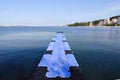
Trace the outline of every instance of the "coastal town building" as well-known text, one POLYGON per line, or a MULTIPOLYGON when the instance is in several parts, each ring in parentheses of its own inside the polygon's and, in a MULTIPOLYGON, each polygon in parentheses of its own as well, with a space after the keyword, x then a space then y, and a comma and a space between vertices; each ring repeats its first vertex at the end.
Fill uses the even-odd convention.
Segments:
POLYGON ((105 21, 101 20, 100 19, 100 23, 98 25, 111 24, 120 24, 120 17, 116 18, 106 19, 103 20, 105 21))
POLYGON ((91 21, 89 26, 92 27, 93 27, 93 25, 91 21))
POLYGON ((117 18, 113 18, 111 21, 111 23, 114 23, 112 24, 117 23, 118 19, 117 18))
POLYGON ((120 24, 120 18, 119 16, 117 23, 118 24, 120 24))
POLYGON ((104 24, 111 24, 111 23, 110 19, 104 19, 104 24))
POLYGON ((104 19, 101 19, 98 25, 101 26, 105 25, 104 24, 104 19))

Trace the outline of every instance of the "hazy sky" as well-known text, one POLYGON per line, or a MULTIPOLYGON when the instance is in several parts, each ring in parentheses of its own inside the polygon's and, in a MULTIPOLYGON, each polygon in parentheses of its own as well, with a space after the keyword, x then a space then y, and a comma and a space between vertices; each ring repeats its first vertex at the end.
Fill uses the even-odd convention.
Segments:
POLYGON ((120 0, 0 0, 0 25, 33 25, 46 26, 51 25, 49 26, 56 25, 62 25, 70 23, 85 21, 89 21, 97 19, 106 18, 116 15, 119 15, 120 13, 120 0))

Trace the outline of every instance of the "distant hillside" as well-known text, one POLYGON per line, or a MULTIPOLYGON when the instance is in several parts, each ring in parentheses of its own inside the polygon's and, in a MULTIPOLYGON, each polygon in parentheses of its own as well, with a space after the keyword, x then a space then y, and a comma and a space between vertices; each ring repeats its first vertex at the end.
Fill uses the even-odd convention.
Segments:
POLYGON ((118 16, 116 16, 110 17, 110 21, 111 20, 115 18, 118 19, 120 16, 119 14, 118 16))
POLYGON ((68 26, 120 26, 120 15, 116 16, 114 16, 107 19, 102 19, 96 20, 89 22, 77 22, 72 24, 68 24, 68 26))

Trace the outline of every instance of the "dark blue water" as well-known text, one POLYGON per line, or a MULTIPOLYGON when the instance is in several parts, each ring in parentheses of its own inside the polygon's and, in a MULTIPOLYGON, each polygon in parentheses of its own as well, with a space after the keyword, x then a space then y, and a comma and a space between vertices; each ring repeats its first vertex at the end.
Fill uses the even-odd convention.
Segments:
POLYGON ((70 46, 74 52, 74 54, 81 68, 83 73, 86 80, 112 80, 119 79, 120 77, 120 28, 113 28, 115 27, 109 28, 98 28, 78 27, 30 27, 0 27, 0 80, 25 80, 29 79, 30 76, 37 65, 37 64, 42 57, 48 45, 51 40, 53 35, 58 31, 63 31, 70 45, 70 46))

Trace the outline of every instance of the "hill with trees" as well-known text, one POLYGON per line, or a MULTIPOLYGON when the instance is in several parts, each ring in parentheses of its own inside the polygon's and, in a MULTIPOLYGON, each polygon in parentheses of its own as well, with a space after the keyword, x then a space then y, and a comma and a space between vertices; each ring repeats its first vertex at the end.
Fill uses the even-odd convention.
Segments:
POLYGON ((120 15, 116 16, 115 16, 108 18, 110 19, 102 19, 96 20, 89 22, 77 22, 72 24, 68 24, 68 26, 92 26, 90 25, 95 26, 120 26, 120 15))

